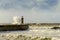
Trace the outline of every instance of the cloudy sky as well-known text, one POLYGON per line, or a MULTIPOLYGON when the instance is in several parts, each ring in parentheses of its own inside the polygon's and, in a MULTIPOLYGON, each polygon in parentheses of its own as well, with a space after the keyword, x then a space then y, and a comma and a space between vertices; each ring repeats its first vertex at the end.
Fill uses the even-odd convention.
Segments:
POLYGON ((0 0, 0 23, 8 23, 12 22, 12 17, 15 16, 20 16, 18 17, 24 16, 26 22, 29 23, 31 22, 36 23, 60 23, 60 0, 0 0))

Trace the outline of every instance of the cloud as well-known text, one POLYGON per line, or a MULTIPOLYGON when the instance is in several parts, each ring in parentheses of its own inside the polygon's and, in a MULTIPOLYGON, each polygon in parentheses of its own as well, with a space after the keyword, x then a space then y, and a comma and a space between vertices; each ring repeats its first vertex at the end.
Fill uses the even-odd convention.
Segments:
POLYGON ((60 18, 59 20, 60 14, 60 10, 59 12, 60 8, 59 10, 60 6, 60 1, 58 0, 0 0, 0 22, 12 22, 12 17, 15 16, 20 16, 18 17, 24 16, 26 22, 38 22, 36 23, 45 22, 51 22, 51 23, 55 22, 59 22, 60 18))
POLYGON ((57 0, 0 0, 0 8, 8 9, 12 8, 16 9, 14 8, 18 9, 22 8, 31 9, 35 7, 39 9, 44 8, 42 9, 47 9, 52 7, 56 5, 57 4, 57 0))

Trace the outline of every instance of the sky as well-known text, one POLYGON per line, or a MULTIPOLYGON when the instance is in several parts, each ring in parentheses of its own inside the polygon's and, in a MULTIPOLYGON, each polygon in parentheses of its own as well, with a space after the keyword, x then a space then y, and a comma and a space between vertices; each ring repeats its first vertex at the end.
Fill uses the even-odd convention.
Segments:
POLYGON ((24 16, 26 24, 27 23, 60 23, 60 0, 0 0, 0 23, 10 23, 14 20, 11 19, 15 16, 19 16, 21 19, 21 16, 24 16))

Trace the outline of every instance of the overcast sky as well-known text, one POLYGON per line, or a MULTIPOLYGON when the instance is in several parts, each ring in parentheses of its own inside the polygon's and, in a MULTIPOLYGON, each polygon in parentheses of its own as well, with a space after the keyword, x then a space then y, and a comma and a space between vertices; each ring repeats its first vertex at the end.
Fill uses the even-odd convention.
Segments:
POLYGON ((0 23, 8 23, 12 22, 12 17, 15 16, 20 16, 18 17, 24 16, 26 22, 29 23, 33 22, 34 23, 60 23, 60 0, 0 0, 0 23))

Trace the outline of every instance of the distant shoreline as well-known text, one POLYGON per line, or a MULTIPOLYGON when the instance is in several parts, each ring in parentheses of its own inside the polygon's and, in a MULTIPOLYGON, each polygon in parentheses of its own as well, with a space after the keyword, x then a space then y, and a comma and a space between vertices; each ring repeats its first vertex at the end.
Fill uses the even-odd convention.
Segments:
MULTIPOLYGON (((60 28, 60 23, 24 23, 30 26, 36 26, 34 27, 39 26, 37 27, 41 26, 39 27, 43 26, 50 27, 59 26, 60 28)), ((0 25, 14 25, 11 23, 0 23, 0 25)))

